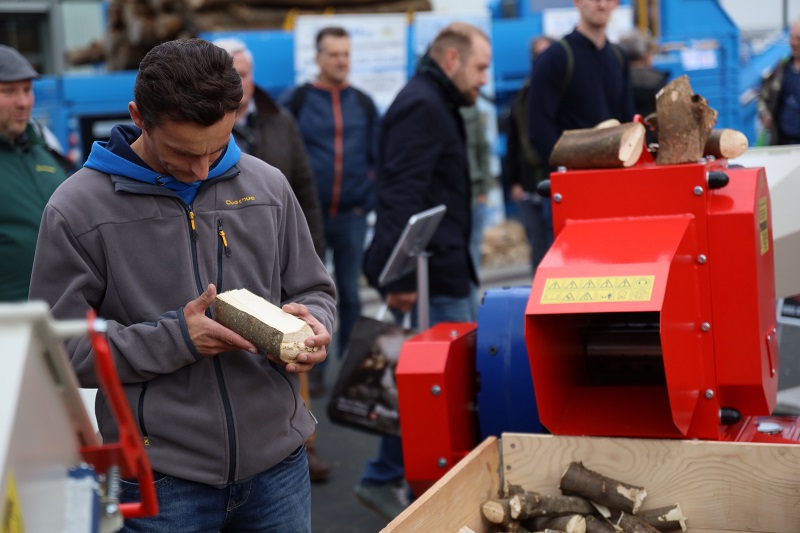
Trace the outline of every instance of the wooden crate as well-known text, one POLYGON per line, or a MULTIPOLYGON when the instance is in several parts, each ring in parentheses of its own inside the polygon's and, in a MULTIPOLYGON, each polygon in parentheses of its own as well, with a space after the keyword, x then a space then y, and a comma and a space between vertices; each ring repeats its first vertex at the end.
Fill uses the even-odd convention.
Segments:
POLYGON ((504 434, 501 439, 487 438, 411 506, 384 529, 385 533, 425 532, 454 533, 466 525, 477 533, 487 533, 490 524, 481 516, 480 507, 484 501, 499 495, 501 487, 512 484, 545 494, 557 494, 560 478, 570 461, 581 461, 586 467, 624 482, 645 487, 648 494, 642 508, 647 509, 679 503, 687 518, 688 532, 716 533, 729 532, 798 533, 800 528, 800 445, 766 444, 648 439, 635 439, 518 434, 504 434))

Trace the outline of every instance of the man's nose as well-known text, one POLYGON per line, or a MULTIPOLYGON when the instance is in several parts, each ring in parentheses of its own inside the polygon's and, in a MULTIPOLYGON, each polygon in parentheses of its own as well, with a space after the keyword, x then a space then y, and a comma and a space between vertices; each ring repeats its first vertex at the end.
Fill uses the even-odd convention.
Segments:
POLYGON ((211 163, 210 158, 203 156, 204 157, 195 158, 192 163, 190 168, 193 175, 200 181, 205 180, 208 176, 211 163))

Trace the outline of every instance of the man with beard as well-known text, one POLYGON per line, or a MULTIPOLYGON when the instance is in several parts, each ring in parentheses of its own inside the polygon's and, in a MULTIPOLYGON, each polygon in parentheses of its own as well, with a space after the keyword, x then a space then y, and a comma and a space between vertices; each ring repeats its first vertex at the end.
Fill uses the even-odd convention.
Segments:
MULTIPOLYGON (((471 291, 478 281, 469 251, 472 194, 464 128, 459 108, 476 103, 480 89, 487 81, 487 73, 491 60, 491 47, 488 37, 476 27, 465 23, 453 23, 442 30, 434 40, 428 52, 419 62, 416 74, 400 92, 385 114, 379 136, 377 176, 377 218, 373 240, 365 256, 364 269, 370 284, 381 291, 389 307, 397 314, 412 312, 412 325, 417 298, 416 277, 413 272, 380 288, 378 278, 410 217, 414 214, 441 204, 448 210, 429 243, 429 315, 431 325, 446 321, 467 322, 472 320, 471 291)), ((401 442, 398 437, 386 436, 382 438, 379 457, 369 462, 356 489, 356 494, 361 501, 391 520, 409 504, 408 492, 405 485, 401 442)))

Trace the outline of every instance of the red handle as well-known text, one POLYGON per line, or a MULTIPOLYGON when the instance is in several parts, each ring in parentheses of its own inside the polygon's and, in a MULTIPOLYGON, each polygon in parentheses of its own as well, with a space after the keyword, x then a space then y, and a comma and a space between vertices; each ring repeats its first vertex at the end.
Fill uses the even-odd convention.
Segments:
POLYGON ((100 387, 109 403, 119 430, 119 442, 81 448, 81 452, 86 460, 92 464, 98 472, 107 472, 110 466, 116 465, 120 467, 122 477, 135 477, 139 482, 141 501, 137 503, 124 503, 120 505, 121 514, 125 518, 152 516, 158 513, 158 506, 151 467, 144 448, 138 428, 135 423, 119 379, 105 334, 95 327, 97 320, 95 311, 90 309, 88 316, 90 341, 95 354, 95 367, 100 387))

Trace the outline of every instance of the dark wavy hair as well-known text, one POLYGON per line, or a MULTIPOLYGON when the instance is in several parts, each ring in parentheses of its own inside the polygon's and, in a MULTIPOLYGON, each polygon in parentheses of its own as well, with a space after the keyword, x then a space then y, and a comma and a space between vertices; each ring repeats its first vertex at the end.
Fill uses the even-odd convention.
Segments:
POLYGON ((240 76, 234 68, 232 57, 224 50, 207 41, 200 39, 187 39, 165 42, 155 47, 148 52, 140 64, 134 87, 134 100, 141 115, 146 129, 158 126, 165 121, 191 122, 206 126, 216 124, 226 113, 238 110, 243 94, 240 76))

